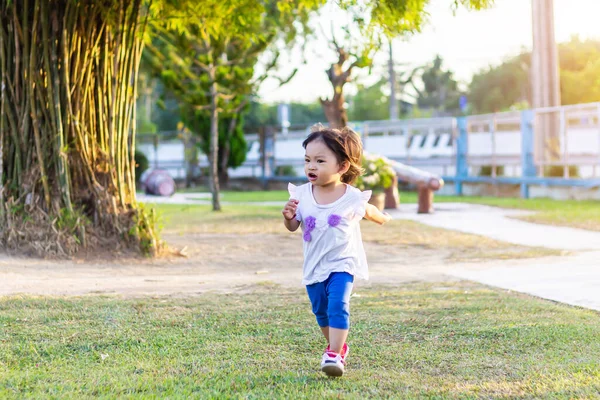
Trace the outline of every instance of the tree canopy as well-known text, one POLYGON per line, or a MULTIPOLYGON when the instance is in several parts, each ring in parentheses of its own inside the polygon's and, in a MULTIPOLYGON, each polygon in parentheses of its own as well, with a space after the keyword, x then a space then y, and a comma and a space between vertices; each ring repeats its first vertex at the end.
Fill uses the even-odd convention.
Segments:
POLYGON ((459 99, 462 94, 458 87, 458 83, 453 77, 452 71, 443 68, 443 60, 438 54, 434 59, 424 70, 421 75, 422 87, 414 86, 418 93, 417 100, 418 107, 423 110, 430 110, 439 116, 447 114, 453 114, 459 111, 459 99))
POLYGON ((178 99, 183 120, 190 129, 202 138, 202 148, 208 152, 210 163, 210 181, 213 194, 213 210, 220 210, 219 191, 219 176, 226 178, 227 168, 232 165, 229 160, 233 148, 238 152, 233 159, 240 163, 245 155, 245 143, 241 129, 236 130, 249 99, 259 85, 277 65, 280 52, 274 45, 278 41, 288 44, 304 31, 311 9, 321 3, 311 0, 296 0, 284 1, 224 0, 215 7, 222 8, 228 17, 220 22, 228 24, 226 29, 209 29, 205 24, 205 20, 215 13, 211 9, 209 17, 198 15, 198 19, 176 24, 169 21, 154 21, 149 25, 156 34, 148 47, 148 63, 165 85, 178 99), (256 78, 255 68, 261 56, 267 49, 271 50, 272 57, 265 67, 266 75, 256 78), (218 126, 226 120, 228 127, 218 126))
MULTIPOLYGON (((372 67, 374 54, 381 47, 384 40, 396 37, 405 37, 420 32, 428 21, 428 15, 427 8, 432 0, 340 0, 339 6, 352 16, 353 26, 344 28, 346 33, 344 38, 336 38, 334 33, 329 39, 332 48, 336 53, 338 59, 327 72, 328 76, 333 88, 333 93, 331 97, 326 99, 321 99, 322 104, 330 125, 335 126, 344 126, 348 119, 346 113, 343 88, 345 84, 351 81, 353 70, 357 68, 372 67), (360 32, 361 41, 352 40, 357 36, 356 32, 360 32)), ((449 8, 455 10, 462 7, 472 10, 477 10, 490 7, 494 4, 495 0, 448 0, 449 8)))

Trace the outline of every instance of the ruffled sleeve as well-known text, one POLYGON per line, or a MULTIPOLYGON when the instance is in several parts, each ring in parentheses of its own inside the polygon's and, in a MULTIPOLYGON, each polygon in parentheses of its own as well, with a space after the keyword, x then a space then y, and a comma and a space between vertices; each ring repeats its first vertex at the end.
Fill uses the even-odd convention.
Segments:
MULTIPOLYGON (((301 200, 300 197, 300 191, 297 186, 291 183, 288 183, 288 191, 290 196, 289 199, 295 199, 299 201, 301 200)), ((300 211, 300 205, 297 209, 296 214, 296 220, 300 221, 301 223, 302 219, 300 211)))
POLYGON ((367 190, 359 193, 357 203, 355 209, 355 213, 363 219, 366 213, 366 207, 367 203, 371 197, 372 193, 372 191, 371 190, 367 190))
POLYGON ((290 199, 297 199, 297 186, 291 183, 288 183, 288 190, 290 197, 290 199))

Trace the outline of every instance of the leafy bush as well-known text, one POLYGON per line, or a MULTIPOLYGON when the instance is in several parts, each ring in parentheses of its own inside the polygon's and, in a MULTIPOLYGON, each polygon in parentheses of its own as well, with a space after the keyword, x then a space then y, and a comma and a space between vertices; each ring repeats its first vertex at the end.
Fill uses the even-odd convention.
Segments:
POLYGON ((138 150, 136 150, 134 155, 135 159, 135 174, 136 182, 139 182, 141 176, 149 167, 149 161, 145 154, 142 152, 138 150))
POLYGON ((297 176, 295 169, 293 166, 285 165, 281 165, 283 166, 277 166, 275 170, 275 175, 278 176, 293 176, 293 177, 297 176))
POLYGON ((385 157, 371 154, 366 155, 363 155, 362 162, 362 166, 364 170, 364 174, 357 179, 356 186, 361 190, 371 190, 375 192, 382 192, 393 184, 393 179, 396 174, 391 165, 385 157))

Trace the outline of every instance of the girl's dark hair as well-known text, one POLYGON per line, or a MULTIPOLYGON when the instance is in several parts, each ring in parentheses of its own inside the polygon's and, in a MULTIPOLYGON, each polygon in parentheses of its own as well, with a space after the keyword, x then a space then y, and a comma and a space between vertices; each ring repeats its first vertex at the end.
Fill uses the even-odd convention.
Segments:
POLYGON ((309 143, 318 140, 322 140, 325 144, 335 155, 339 164, 348 162, 350 166, 347 172, 342 175, 341 181, 348 184, 353 184, 358 177, 363 174, 362 162, 362 153, 363 151, 362 142, 358 134, 349 128, 345 127, 341 129, 331 129, 323 127, 320 123, 311 128, 311 133, 304 141, 302 145, 305 150, 309 143))

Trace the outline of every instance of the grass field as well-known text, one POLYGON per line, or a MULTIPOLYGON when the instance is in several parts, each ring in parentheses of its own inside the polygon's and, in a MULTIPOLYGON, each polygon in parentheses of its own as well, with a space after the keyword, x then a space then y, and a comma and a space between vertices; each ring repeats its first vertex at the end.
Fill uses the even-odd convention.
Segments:
MULTIPOLYGON (((459 196, 446 196, 436 195, 434 202, 438 203, 447 202, 458 202, 480 204, 504 208, 519 209, 534 211, 535 215, 518 218, 535 223, 572 227, 589 230, 600 231, 600 201, 555 200, 549 199, 531 199, 459 196)), ((225 191, 223 195, 223 201, 232 202, 249 202, 278 201, 285 202, 289 197, 287 191, 259 191, 243 192, 225 191)), ((403 203, 417 203, 416 192, 402 192, 400 196, 403 203)))
POLYGON ((597 398, 600 391, 600 325, 598 313, 467 283, 450 284, 411 284, 400 287, 359 288, 352 302, 353 313, 347 374, 342 379, 328 379, 319 372, 318 366, 324 345, 312 316, 304 290, 292 291, 266 285, 251 295, 203 295, 191 298, 160 298, 122 299, 111 297, 53 298, 14 297, 0 299, 0 398, 87 398, 91 397, 128 398, 391 398, 551 398, 556 399, 597 398))
MULTIPOLYGON (((600 324, 599 313, 467 282, 408 283, 396 286, 356 286, 352 302, 351 351, 346 375, 340 379, 326 378, 319 370, 319 361, 325 345, 311 313, 305 290, 283 288, 266 279, 246 289, 244 293, 217 294, 209 292, 194 296, 124 298, 119 296, 48 297, 28 296, 0 296, 0 398, 165 398, 176 399, 199 398, 288 398, 292 399, 349 398, 445 399, 468 398, 542 398, 563 399, 600 397, 600 324)), ((392 221, 383 228, 364 221, 362 229, 365 240, 411 249, 440 249, 448 253, 450 260, 473 260, 543 256, 557 252, 509 245, 481 237, 433 228, 410 221, 392 221)), ((251 206, 230 203, 219 213, 212 212, 209 206, 156 205, 168 235, 284 233, 279 206, 251 206)), ((232 195, 233 202, 287 200, 287 194, 257 193, 232 195)), ((195 240, 202 240, 202 235, 189 235, 195 240)), ((238 236, 230 235, 228 240, 238 240, 238 236)), ((547 206, 555 211, 556 203, 547 206)))

